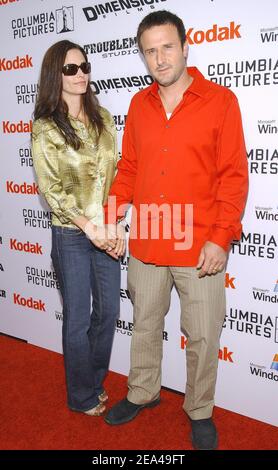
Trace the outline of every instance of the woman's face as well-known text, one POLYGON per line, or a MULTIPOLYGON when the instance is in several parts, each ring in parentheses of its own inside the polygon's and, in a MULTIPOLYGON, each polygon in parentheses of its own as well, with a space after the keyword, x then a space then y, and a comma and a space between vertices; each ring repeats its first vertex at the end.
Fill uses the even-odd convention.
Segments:
MULTIPOLYGON (((79 67, 76 75, 67 76, 62 73, 62 96, 64 99, 72 97, 77 95, 81 95, 85 93, 88 85, 89 78, 89 74, 84 74, 79 67)), ((79 66, 82 63, 86 61, 82 53, 77 49, 70 49, 67 53, 65 60, 64 65, 71 64, 75 64, 79 66)))

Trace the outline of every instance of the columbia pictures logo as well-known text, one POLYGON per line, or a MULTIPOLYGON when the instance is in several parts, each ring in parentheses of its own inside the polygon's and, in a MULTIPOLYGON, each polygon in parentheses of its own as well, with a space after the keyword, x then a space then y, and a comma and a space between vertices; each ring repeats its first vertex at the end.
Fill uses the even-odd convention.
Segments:
POLYGON ((56 12, 56 33, 58 34, 68 32, 70 32, 74 30, 74 13, 73 6, 67 7, 63 6, 61 9, 57 9, 56 12))

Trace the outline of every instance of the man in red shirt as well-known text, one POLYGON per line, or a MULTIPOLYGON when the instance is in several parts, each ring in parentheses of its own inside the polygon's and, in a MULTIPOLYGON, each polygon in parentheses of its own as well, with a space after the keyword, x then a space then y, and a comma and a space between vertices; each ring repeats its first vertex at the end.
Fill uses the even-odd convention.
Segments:
POLYGON ((198 449, 213 449, 217 447, 217 431, 212 420, 220 335, 225 314, 224 269, 231 240, 240 238, 241 228, 240 218, 245 205, 248 182, 246 153, 240 113, 237 98, 230 90, 206 80, 196 67, 186 67, 188 51, 184 26, 180 18, 166 10, 150 13, 140 23, 137 34, 138 43, 149 70, 155 81, 152 85, 136 94, 131 101, 123 141, 122 158, 118 165, 118 172, 110 191, 110 199, 114 201, 114 211, 105 206, 106 221, 113 224, 124 215, 128 204, 133 203, 130 243, 130 260, 128 274, 128 286, 134 306, 134 326, 131 349, 131 367, 128 380, 129 395, 110 410, 105 420, 111 425, 122 424, 131 420, 144 408, 150 408, 158 404, 161 384, 162 336, 165 316, 169 307, 172 285, 176 286, 181 300, 181 327, 187 338, 187 379, 184 409, 190 419, 193 445, 198 449))

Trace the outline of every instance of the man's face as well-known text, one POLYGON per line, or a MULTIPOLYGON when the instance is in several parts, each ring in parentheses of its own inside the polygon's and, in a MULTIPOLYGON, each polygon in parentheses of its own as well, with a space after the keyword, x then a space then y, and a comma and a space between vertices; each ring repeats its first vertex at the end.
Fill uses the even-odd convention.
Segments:
POLYGON ((167 87, 175 83, 185 71, 185 60, 187 56, 188 47, 186 43, 183 48, 175 25, 170 24, 166 24, 164 25, 152 27, 144 32, 141 36, 141 43, 144 56, 149 70, 154 79, 162 86, 167 87))

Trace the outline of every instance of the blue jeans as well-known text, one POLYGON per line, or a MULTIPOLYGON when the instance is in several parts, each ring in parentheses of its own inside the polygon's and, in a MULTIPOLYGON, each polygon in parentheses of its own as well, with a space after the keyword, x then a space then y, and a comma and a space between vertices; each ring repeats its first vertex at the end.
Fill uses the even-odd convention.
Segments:
POLYGON ((63 303, 63 323, 62 336, 68 400, 68 406, 72 409, 78 411, 86 411, 99 404, 98 397, 103 391, 103 381, 108 369, 115 327, 115 321, 119 315, 120 303, 120 263, 112 258, 104 252, 96 248, 80 229, 52 226, 52 250, 51 255, 54 267, 59 281, 63 303))

